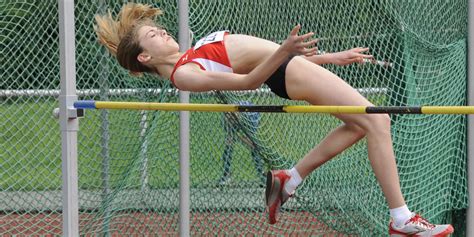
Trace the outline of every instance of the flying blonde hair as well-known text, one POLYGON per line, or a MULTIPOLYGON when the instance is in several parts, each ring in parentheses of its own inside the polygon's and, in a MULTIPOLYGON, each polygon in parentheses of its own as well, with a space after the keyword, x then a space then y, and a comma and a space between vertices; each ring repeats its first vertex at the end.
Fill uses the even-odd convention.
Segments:
POLYGON ((94 25, 94 29, 97 35, 99 43, 106 47, 111 54, 116 57, 120 64, 125 68, 129 70, 133 73, 140 72, 150 72, 151 70, 136 60, 137 55, 143 51, 138 43, 137 34, 136 34, 139 27, 144 25, 148 25, 162 27, 155 23, 156 17, 162 15, 163 13, 159 8, 155 8, 151 6, 137 3, 128 3, 123 5, 115 20, 110 11, 104 15, 95 15, 96 25, 94 25))

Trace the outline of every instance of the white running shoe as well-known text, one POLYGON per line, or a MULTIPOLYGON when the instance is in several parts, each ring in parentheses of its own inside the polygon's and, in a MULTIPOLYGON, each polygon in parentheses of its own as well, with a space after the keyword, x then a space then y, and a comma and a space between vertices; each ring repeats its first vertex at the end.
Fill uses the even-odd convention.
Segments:
POLYGON ((420 215, 413 213, 413 216, 401 227, 396 227, 392 221, 389 224, 389 235, 392 237, 404 237, 408 236, 419 237, 443 237, 448 236, 454 232, 454 228, 449 224, 445 225, 437 225, 429 223, 426 219, 422 218, 420 215))

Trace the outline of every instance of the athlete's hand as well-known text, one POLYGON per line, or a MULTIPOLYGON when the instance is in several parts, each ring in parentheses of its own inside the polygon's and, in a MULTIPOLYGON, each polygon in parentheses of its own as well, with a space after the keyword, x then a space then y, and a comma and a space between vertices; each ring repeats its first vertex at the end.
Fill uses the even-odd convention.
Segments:
POLYGON ((292 55, 303 55, 308 57, 316 54, 318 49, 315 46, 318 40, 314 39, 312 40, 308 40, 314 35, 313 31, 300 36, 298 34, 301 27, 299 24, 292 29, 288 38, 284 41, 280 47, 292 55))
POLYGON ((369 48, 365 48, 357 47, 358 48, 353 48, 348 50, 334 53, 331 54, 331 63, 342 66, 354 63, 363 63, 364 59, 373 60, 373 56, 368 54, 364 54, 369 50, 369 48))

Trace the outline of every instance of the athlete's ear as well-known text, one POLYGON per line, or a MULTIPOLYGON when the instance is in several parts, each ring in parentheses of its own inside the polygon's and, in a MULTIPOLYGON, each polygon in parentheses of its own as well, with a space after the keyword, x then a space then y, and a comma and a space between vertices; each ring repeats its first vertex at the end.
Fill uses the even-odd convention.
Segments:
POLYGON ((146 53, 141 53, 137 56, 137 60, 141 63, 146 63, 150 61, 151 59, 151 55, 150 55, 146 53))

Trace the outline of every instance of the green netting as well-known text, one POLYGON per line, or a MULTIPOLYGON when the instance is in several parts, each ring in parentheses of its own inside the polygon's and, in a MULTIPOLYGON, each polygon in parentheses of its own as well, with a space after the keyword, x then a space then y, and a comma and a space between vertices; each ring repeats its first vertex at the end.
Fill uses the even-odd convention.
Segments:
MULTIPOLYGON (((297 197, 285 204, 279 223, 274 226, 267 225, 264 210, 262 174, 257 171, 254 159, 256 153, 265 170, 291 167, 340 122, 328 115, 306 114, 261 114, 257 124, 250 116, 235 115, 226 120, 223 114, 196 112, 191 115, 191 235, 272 235, 316 235, 320 234, 378 236, 386 234, 389 216, 388 208, 368 162, 365 140, 360 142, 313 173, 298 190, 297 197), (225 126, 230 126, 235 137, 229 179, 220 183, 224 170, 223 154, 227 143, 225 126)), ((326 0, 322 1, 284 0, 190 0, 190 27, 194 35, 193 42, 213 31, 225 29, 281 42, 295 24, 301 23, 304 31, 314 31, 321 40, 318 45, 321 50, 329 52, 367 45, 376 59, 390 62, 391 66, 368 64, 341 67, 330 65, 325 66, 355 87, 376 105, 416 106, 421 105, 466 105, 466 77, 467 0, 445 1, 438 0, 398 1, 326 0)), ((56 1, 0 0, 0 115, 1 146, 0 151, 0 233, 8 235, 62 234, 60 129, 51 112, 58 105, 57 98, 59 86, 58 10, 56 1)), ((178 112, 138 111, 87 111, 85 118, 80 120, 79 145, 80 235, 124 234, 173 235, 178 234, 179 183, 178 112)), ((457 115, 392 115, 392 131, 403 193, 409 207, 435 222, 446 222, 456 225, 456 235, 463 236, 464 210, 468 204, 466 172, 466 117, 457 115)), ((168 82, 152 76, 138 78, 130 77, 98 44, 92 28, 94 15, 110 9, 117 13, 124 1, 77 1, 75 6, 77 89, 81 99, 130 101, 177 102, 177 93, 168 82)), ((281 99, 268 92, 268 88, 264 87, 254 92, 191 93, 191 103, 236 103, 246 101, 256 104, 305 104, 281 99)), ((177 1, 149 2, 165 11, 162 22, 173 35, 177 35, 177 1)))

